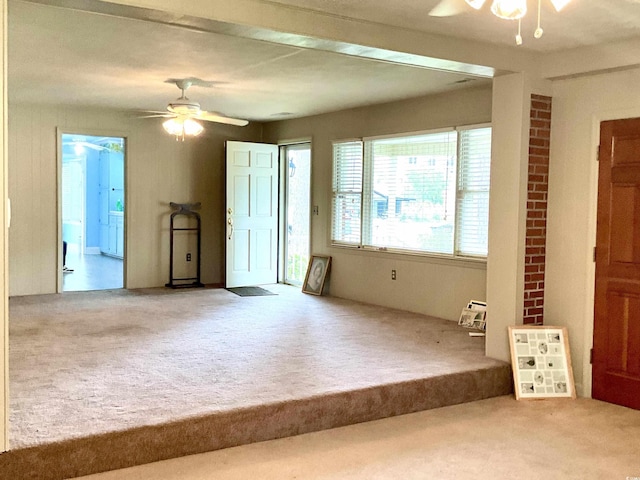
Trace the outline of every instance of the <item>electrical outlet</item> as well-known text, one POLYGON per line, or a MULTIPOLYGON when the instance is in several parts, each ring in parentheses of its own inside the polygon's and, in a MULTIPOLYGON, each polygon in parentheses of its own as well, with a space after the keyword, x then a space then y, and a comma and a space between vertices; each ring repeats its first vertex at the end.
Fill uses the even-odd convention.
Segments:
POLYGON ((394 269, 392 269, 391 272, 391 278, 392 280, 396 280, 397 276, 396 274, 396 270, 394 269))
POLYGON ((319 215, 319 208, 316 204, 313 208, 313 215, 319 215))
POLYGON ((191 253, 187 253, 186 256, 186 261, 189 262, 191 261, 191 253))

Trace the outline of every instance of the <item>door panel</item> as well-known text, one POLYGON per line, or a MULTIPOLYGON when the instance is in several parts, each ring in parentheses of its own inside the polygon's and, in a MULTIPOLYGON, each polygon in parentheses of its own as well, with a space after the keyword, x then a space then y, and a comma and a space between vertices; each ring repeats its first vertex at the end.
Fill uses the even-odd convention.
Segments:
POLYGON ((596 271, 594 327, 593 378, 593 398, 640 409, 640 119, 607 121, 601 124, 600 141, 598 211, 596 249, 596 271))
POLYGON ((226 144, 227 154, 226 257, 226 287, 233 287, 277 283, 277 252, 278 198, 277 194, 278 178, 278 147, 274 145, 231 141, 226 144))

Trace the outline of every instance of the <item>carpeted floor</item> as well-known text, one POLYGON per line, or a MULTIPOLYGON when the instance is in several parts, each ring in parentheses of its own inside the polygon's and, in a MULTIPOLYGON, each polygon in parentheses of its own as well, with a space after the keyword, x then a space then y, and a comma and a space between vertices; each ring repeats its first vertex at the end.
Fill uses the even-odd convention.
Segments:
POLYGON ((588 399, 556 399, 532 401, 516 401, 513 396, 503 396, 484 400, 431 410, 304 435, 243 446, 85 477, 81 480, 296 480, 426 480, 575 480, 640 479, 640 411, 588 399))
POLYGON ((471 338, 456 323, 333 298, 304 295, 294 287, 269 285, 275 296, 240 297, 223 289, 174 290, 160 289, 126 291, 84 292, 10 299, 10 443, 16 462, 9 456, 0 456, 0 474, 4 463, 28 464, 46 456, 60 458, 56 467, 44 464, 45 468, 78 475, 181 455, 311 431, 508 393, 511 389, 508 365, 484 357, 484 338, 471 338), (100 465, 64 470, 71 457, 87 456, 100 465), (131 451, 130 459, 103 458, 131 451))

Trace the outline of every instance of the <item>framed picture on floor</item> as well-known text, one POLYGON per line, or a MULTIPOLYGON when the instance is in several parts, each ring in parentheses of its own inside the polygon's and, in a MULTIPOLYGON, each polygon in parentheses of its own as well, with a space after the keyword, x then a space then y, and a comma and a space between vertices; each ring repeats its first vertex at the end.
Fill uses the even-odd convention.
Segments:
POLYGON ((565 397, 576 398, 567 331, 565 327, 529 326, 509 326, 509 338, 516 399, 532 399, 565 397))
POLYGON ((316 295, 322 295, 325 282, 330 266, 331 260, 331 256, 323 256, 313 255, 309 261, 308 267, 302 289, 303 292, 316 295))

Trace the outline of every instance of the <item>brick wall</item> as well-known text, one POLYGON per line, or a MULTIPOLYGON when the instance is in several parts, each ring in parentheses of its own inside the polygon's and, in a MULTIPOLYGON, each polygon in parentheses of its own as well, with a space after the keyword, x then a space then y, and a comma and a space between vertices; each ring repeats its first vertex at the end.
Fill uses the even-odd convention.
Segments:
POLYGON ((533 325, 543 325, 545 266, 548 177, 551 112, 551 96, 531 95, 529 154, 526 233, 524 301, 523 323, 533 325))

